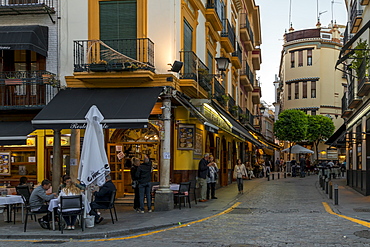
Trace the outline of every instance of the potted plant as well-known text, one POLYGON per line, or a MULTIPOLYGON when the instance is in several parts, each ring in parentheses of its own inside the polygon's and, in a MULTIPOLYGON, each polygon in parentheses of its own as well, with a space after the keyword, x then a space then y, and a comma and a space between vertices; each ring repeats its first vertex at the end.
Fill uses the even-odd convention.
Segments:
MULTIPOLYGON (((357 76, 360 76, 365 78, 369 76, 368 70, 369 68, 369 47, 367 41, 368 40, 364 40, 360 39, 360 40, 357 44, 354 49, 354 53, 351 57, 353 60, 351 66, 350 64, 350 68, 355 70, 357 76), (363 63, 365 63, 365 66, 363 66, 363 63), (364 72, 362 76, 361 72, 364 72), (365 71, 361 70, 365 69, 365 71)), ((361 79, 363 78, 358 78, 361 79)))
POLYGON ((101 60, 96 63, 90 64, 89 67, 90 71, 97 72, 106 72, 107 70, 107 62, 105 60, 101 60))

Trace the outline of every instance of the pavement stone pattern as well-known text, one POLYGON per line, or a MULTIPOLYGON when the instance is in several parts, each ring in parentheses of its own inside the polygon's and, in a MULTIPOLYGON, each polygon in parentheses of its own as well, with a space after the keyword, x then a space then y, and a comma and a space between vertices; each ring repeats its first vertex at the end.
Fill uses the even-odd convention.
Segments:
MULTIPOLYGON (((326 212, 321 202, 328 202, 335 212, 366 221, 370 220, 370 213, 366 211, 369 199, 346 187, 344 179, 333 180, 333 183, 338 183, 340 191, 339 198, 339 205, 335 206, 322 189, 318 187, 318 181, 317 176, 308 176, 304 178, 284 178, 267 181, 267 179, 257 179, 245 182, 245 193, 239 196, 235 183, 216 191, 218 199, 196 205, 192 204, 192 208, 175 209, 171 211, 136 214, 132 209, 125 207, 119 208, 119 221, 113 225, 110 221, 109 212, 105 212, 106 219, 104 223, 86 231, 82 234, 79 228, 72 232, 78 235, 91 234, 100 235, 106 231, 108 237, 110 232, 117 230, 116 238, 131 236, 135 237, 130 239, 107 241, 100 241, 96 239, 91 242, 81 242, 72 235, 72 239, 67 238, 61 239, 60 232, 43 230, 33 223, 34 228, 30 228, 30 237, 44 231, 44 239, 36 243, 21 241, 1 241, 0 246, 69 246, 73 245, 84 246, 156 246, 164 247, 181 246, 224 246, 228 247, 257 246, 331 246, 335 247, 344 246, 370 246, 370 230, 366 227, 326 212), (153 229, 166 229, 177 221, 183 224, 219 213, 236 202, 242 202, 238 207, 231 212, 217 216, 207 220, 184 227, 165 231, 146 236, 135 238, 138 233, 149 232, 153 229), (46 239, 56 240, 60 238, 61 242, 51 242, 46 239), (127 227, 127 232, 123 234, 121 230, 127 227), (129 229, 137 231, 130 233, 129 229)), ((15 225, 0 222, 0 230, 11 231, 19 236, 15 231, 24 225, 17 221, 15 225)), ((70 237, 67 232, 63 237, 70 237)))

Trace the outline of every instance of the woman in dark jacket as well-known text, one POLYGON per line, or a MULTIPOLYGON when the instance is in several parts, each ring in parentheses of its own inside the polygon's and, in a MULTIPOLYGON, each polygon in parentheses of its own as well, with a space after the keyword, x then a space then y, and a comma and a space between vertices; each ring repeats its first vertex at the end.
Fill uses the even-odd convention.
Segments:
POLYGON ((139 159, 134 157, 133 159, 132 157, 132 166, 130 171, 131 175, 132 182, 132 186, 134 190, 135 195, 134 196, 134 205, 133 207, 135 211, 139 211, 140 207, 140 199, 138 181, 138 177, 136 177, 136 173, 138 168, 140 165, 140 161, 139 159))
POLYGON ((140 213, 144 213, 144 197, 146 196, 147 200, 148 212, 152 212, 151 205, 151 190, 150 192, 151 186, 151 180, 152 164, 147 155, 145 155, 144 158, 144 163, 141 164, 138 168, 136 172, 136 177, 138 178, 140 201, 140 210, 136 212, 140 213))

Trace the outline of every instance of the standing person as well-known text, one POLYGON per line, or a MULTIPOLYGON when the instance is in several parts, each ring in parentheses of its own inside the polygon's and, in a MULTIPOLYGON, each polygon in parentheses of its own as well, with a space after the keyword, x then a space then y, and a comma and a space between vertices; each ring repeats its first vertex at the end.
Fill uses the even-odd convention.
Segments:
POLYGON ((200 160, 198 168, 198 181, 201 188, 201 193, 200 197, 199 202, 205 202, 207 201, 206 197, 207 187, 207 182, 206 180, 208 172, 209 166, 209 155, 207 152, 201 160, 200 160))
POLYGON ((140 165, 140 161, 139 159, 134 157, 131 161, 132 165, 130 172, 132 181, 132 186, 134 190, 134 205, 133 207, 135 211, 139 211, 140 207, 140 196, 139 192, 138 179, 139 179, 136 175, 137 170, 140 165))
POLYGON ((243 192, 243 178, 248 178, 247 171, 244 164, 242 164, 241 159, 237 159, 237 163, 234 168, 233 178, 236 179, 238 187, 238 190, 241 195, 243 192))
POLYGON ((211 193, 211 199, 217 199, 217 197, 215 197, 215 189, 216 181, 218 177, 218 170, 219 170, 216 163, 215 164, 213 155, 209 155, 209 165, 207 179, 207 200, 209 200, 211 193))
POLYGON ((276 170, 277 168, 279 173, 281 171, 280 160, 278 157, 275 162, 275 163, 276 170))
POLYGON ((300 176, 301 178, 305 177, 306 159, 305 161, 305 159, 303 155, 302 155, 300 159, 300 176))
POLYGON ((144 199, 146 195, 147 202, 148 212, 152 212, 151 205, 151 190, 150 192, 151 186, 151 180, 152 164, 148 156, 144 154, 144 163, 140 164, 140 165, 137 169, 136 174, 137 179, 138 177, 139 196, 140 200, 140 210, 136 212, 140 213, 144 213, 144 199))
POLYGON ((296 172, 297 164, 295 158, 293 157, 291 161, 291 167, 292 173, 292 177, 296 177, 296 172))
POLYGON ((270 174, 271 172, 271 162, 268 158, 265 162, 265 172, 267 178, 270 174))
POLYGON ((42 217, 43 218, 38 219, 38 221, 41 227, 45 229, 50 229, 50 222, 52 218, 51 217, 51 212, 49 212, 48 207, 45 203, 56 197, 56 193, 53 193, 49 195, 46 194, 46 192, 51 186, 51 182, 48 180, 43 180, 41 184, 41 186, 36 187, 31 194, 29 202, 30 202, 31 211, 35 212, 46 213, 48 214, 42 217))
POLYGON ((100 187, 99 191, 93 191, 93 195, 95 196, 95 200, 90 204, 91 208, 91 210, 89 214, 95 216, 95 224, 99 224, 104 218, 99 215, 96 210, 97 209, 108 208, 109 206, 109 202, 110 202, 113 191, 117 191, 115 186, 111 180, 111 176, 107 175, 105 178, 106 182, 100 187))
MULTIPOLYGON (((65 186, 61 191, 59 195, 58 200, 60 203, 60 197, 62 196, 66 196, 81 195, 82 193, 81 189, 80 189, 72 182, 66 184, 66 188, 65 186)), ((77 215, 70 215, 72 216, 67 215, 63 215, 63 217, 66 223, 66 229, 70 230, 74 230, 75 228, 75 224, 77 219, 77 215)), ((77 213, 79 212, 75 212, 80 210, 67 209, 65 209, 69 211, 65 212, 63 210, 64 214, 72 214, 77 213)))

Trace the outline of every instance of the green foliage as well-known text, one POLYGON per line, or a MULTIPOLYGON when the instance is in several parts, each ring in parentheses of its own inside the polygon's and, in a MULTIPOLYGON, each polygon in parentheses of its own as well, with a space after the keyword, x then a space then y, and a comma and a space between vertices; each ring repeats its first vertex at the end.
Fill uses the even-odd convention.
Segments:
POLYGON ((321 115, 315 115, 313 116, 308 116, 308 128, 307 137, 309 141, 318 142, 322 141, 329 138, 334 132, 335 127, 333 121, 328 117, 321 115))
POLYGON ((297 110, 285 110, 279 114, 279 119, 275 122, 274 127, 274 131, 275 135, 279 140, 284 141, 296 142, 304 140, 306 138, 307 128, 307 122, 308 124, 307 115, 303 111, 297 110))
MULTIPOLYGON (((363 40, 361 38, 355 47, 354 53, 350 58, 354 59, 353 60, 352 63, 350 67, 351 68, 355 70, 357 75, 359 74, 359 69, 360 71, 361 64, 363 61, 363 59, 369 59, 369 47, 367 41, 368 40, 363 40)), ((369 61, 366 61, 366 72, 369 67, 368 62, 369 61)))

